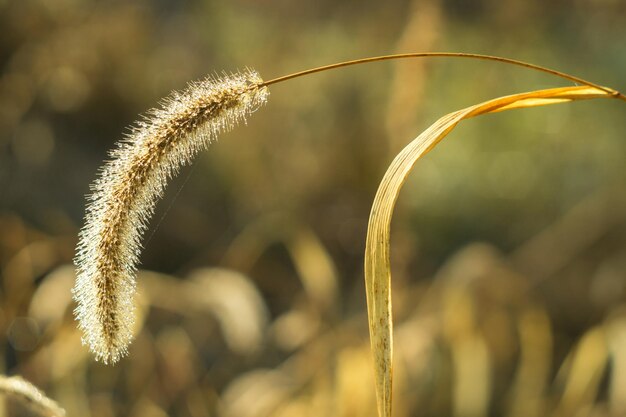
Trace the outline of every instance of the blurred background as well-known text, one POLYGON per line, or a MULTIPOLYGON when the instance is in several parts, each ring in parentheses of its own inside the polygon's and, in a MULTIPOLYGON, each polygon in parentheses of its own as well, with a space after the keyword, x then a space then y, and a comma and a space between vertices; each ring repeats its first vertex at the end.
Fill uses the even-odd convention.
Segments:
MULTIPOLYGON (((0 0, 0 373, 26 377, 63 406, 70 417, 374 416, 376 412, 367 326, 362 264, 368 214, 377 186, 393 156, 439 116, 496 96, 568 84, 550 76, 495 63, 440 59, 369 64, 311 76, 272 87, 268 105, 197 158, 171 182, 145 237, 139 276, 137 335, 128 357, 115 366, 96 364, 82 345, 72 316, 73 254, 89 188, 108 151, 134 121, 169 92, 205 75, 254 67, 265 79, 341 60, 398 52, 455 51, 501 55, 555 68, 622 91, 626 90, 626 2, 619 0, 532 1, 454 0, 289 2, 284 0, 180 1, 0 0)), ((624 102, 600 100, 503 113, 467 121, 417 165, 398 202, 392 232, 395 344, 394 416, 626 416, 626 156, 624 102)), ((0 415, 34 416, 18 402, 5 398, 0 415)))

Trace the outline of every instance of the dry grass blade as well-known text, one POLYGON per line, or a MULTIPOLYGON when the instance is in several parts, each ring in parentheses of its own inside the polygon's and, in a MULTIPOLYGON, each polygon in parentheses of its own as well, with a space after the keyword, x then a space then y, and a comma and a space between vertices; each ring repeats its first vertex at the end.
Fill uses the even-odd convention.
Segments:
POLYGON ((50 399, 42 392, 29 382, 18 376, 8 377, 0 375, 0 393, 16 398, 22 402, 39 415, 50 417, 63 417, 66 415, 65 410, 60 407, 57 403, 50 399))
POLYGON ((373 353, 379 417, 389 417, 391 413, 392 369, 392 326, 390 282, 391 278, 389 253, 390 225, 394 207, 402 186, 417 160, 432 149, 462 120, 485 114, 518 108, 533 107, 585 99, 618 97, 619 93, 606 88, 598 88, 586 87, 567 87, 534 91, 497 98, 445 115, 415 139, 398 154, 389 167, 380 184, 370 213, 365 254, 365 274, 370 334, 373 353))
POLYGON ((578 410, 587 410, 591 408, 600 390, 604 373, 610 362, 606 330, 605 326, 596 326, 585 333, 574 350, 568 356, 558 374, 557 381, 562 378, 565 388, 555 414, 564 416, 575 415, 578 410))

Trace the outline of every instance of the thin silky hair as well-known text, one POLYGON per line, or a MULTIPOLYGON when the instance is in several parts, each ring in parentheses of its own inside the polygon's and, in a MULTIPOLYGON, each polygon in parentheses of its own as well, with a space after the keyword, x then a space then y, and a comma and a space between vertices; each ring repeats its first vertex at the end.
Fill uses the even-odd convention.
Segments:
POLYGON ((79 235, 76 258, 77 280, 73 292, 77 305, 75 314, 83 334, 83 343, 89 345, 97 360, 113 364, 127 353, 127 348, 133 337, 135 280, 136 268, 141 247, 141 240, 157 201, 162 195, 167 182, 184 165, 188 164, 198 152, 205 149, 222 132, 230 130, 267 101, 269 93, 260 76, 251 69, 240 73, 191 83, 185 91, 173 93, 161 103, 160 108, 151 110, 143 120, 138 122, 110 154, 111 158, 102 168, 89 196, 85 225, 79 235))
POLYGON ((0 392, 6 395, 14 398, 20 401, 36 413, 42 415, 49 417, 64 417, 66 414, 64 409, 60 407, 57 403, 46 396, 45 394, 32 384, 19 376, 8 377, 0 374, 0 392))

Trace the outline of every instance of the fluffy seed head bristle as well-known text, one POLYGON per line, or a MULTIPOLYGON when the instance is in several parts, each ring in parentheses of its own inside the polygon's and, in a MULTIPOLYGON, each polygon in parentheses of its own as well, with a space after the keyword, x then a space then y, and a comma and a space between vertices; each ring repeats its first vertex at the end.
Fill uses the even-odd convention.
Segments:
POLYGON ((136 267, 141 246, 140 240, 153 213, 155 203, 162 195, 168 179, 175 175, 181 166, 188 164, 198 152, 205 149, 220 133, 231 129, 266 102, 269 94, 259 75, 250 69, 242 73, 191 83, 185 91, 172 93, 159 108, 150 111, 145 119, 137 124, 111 153, 111 160, 105 164, 93 186, 86 213, 86 222, 80 233, 75 260, 77 279, 73 292, 77 305, 75 313, 83 334, 83 343, 88 344, 96 359, 108 363, 116 362, 127 353, 127 348, 133 337, 135 281, 136 267))

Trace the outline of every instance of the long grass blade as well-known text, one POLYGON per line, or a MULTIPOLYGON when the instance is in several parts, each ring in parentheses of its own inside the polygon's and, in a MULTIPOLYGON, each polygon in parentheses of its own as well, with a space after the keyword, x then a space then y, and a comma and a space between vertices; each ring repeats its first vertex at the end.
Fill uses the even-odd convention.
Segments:
POLYGON ((618 95, 610 89, 585 86, 558 88, 534 91, 497 98, 448 114, 438 120, 401 151, 391 163, 380 184, 371 210, 368 227, 365 255, 365 276, 371 346, 373 351, 378 413, 380 417, 391 417, 393 343, 392 334, 392 314, 390 256, 389 258, 390 225, 395 204, 402 186, 418 159, 430 151, 463 120, 485 114, 514 109, 532 107, 595 98, 614 98, 618 95))

